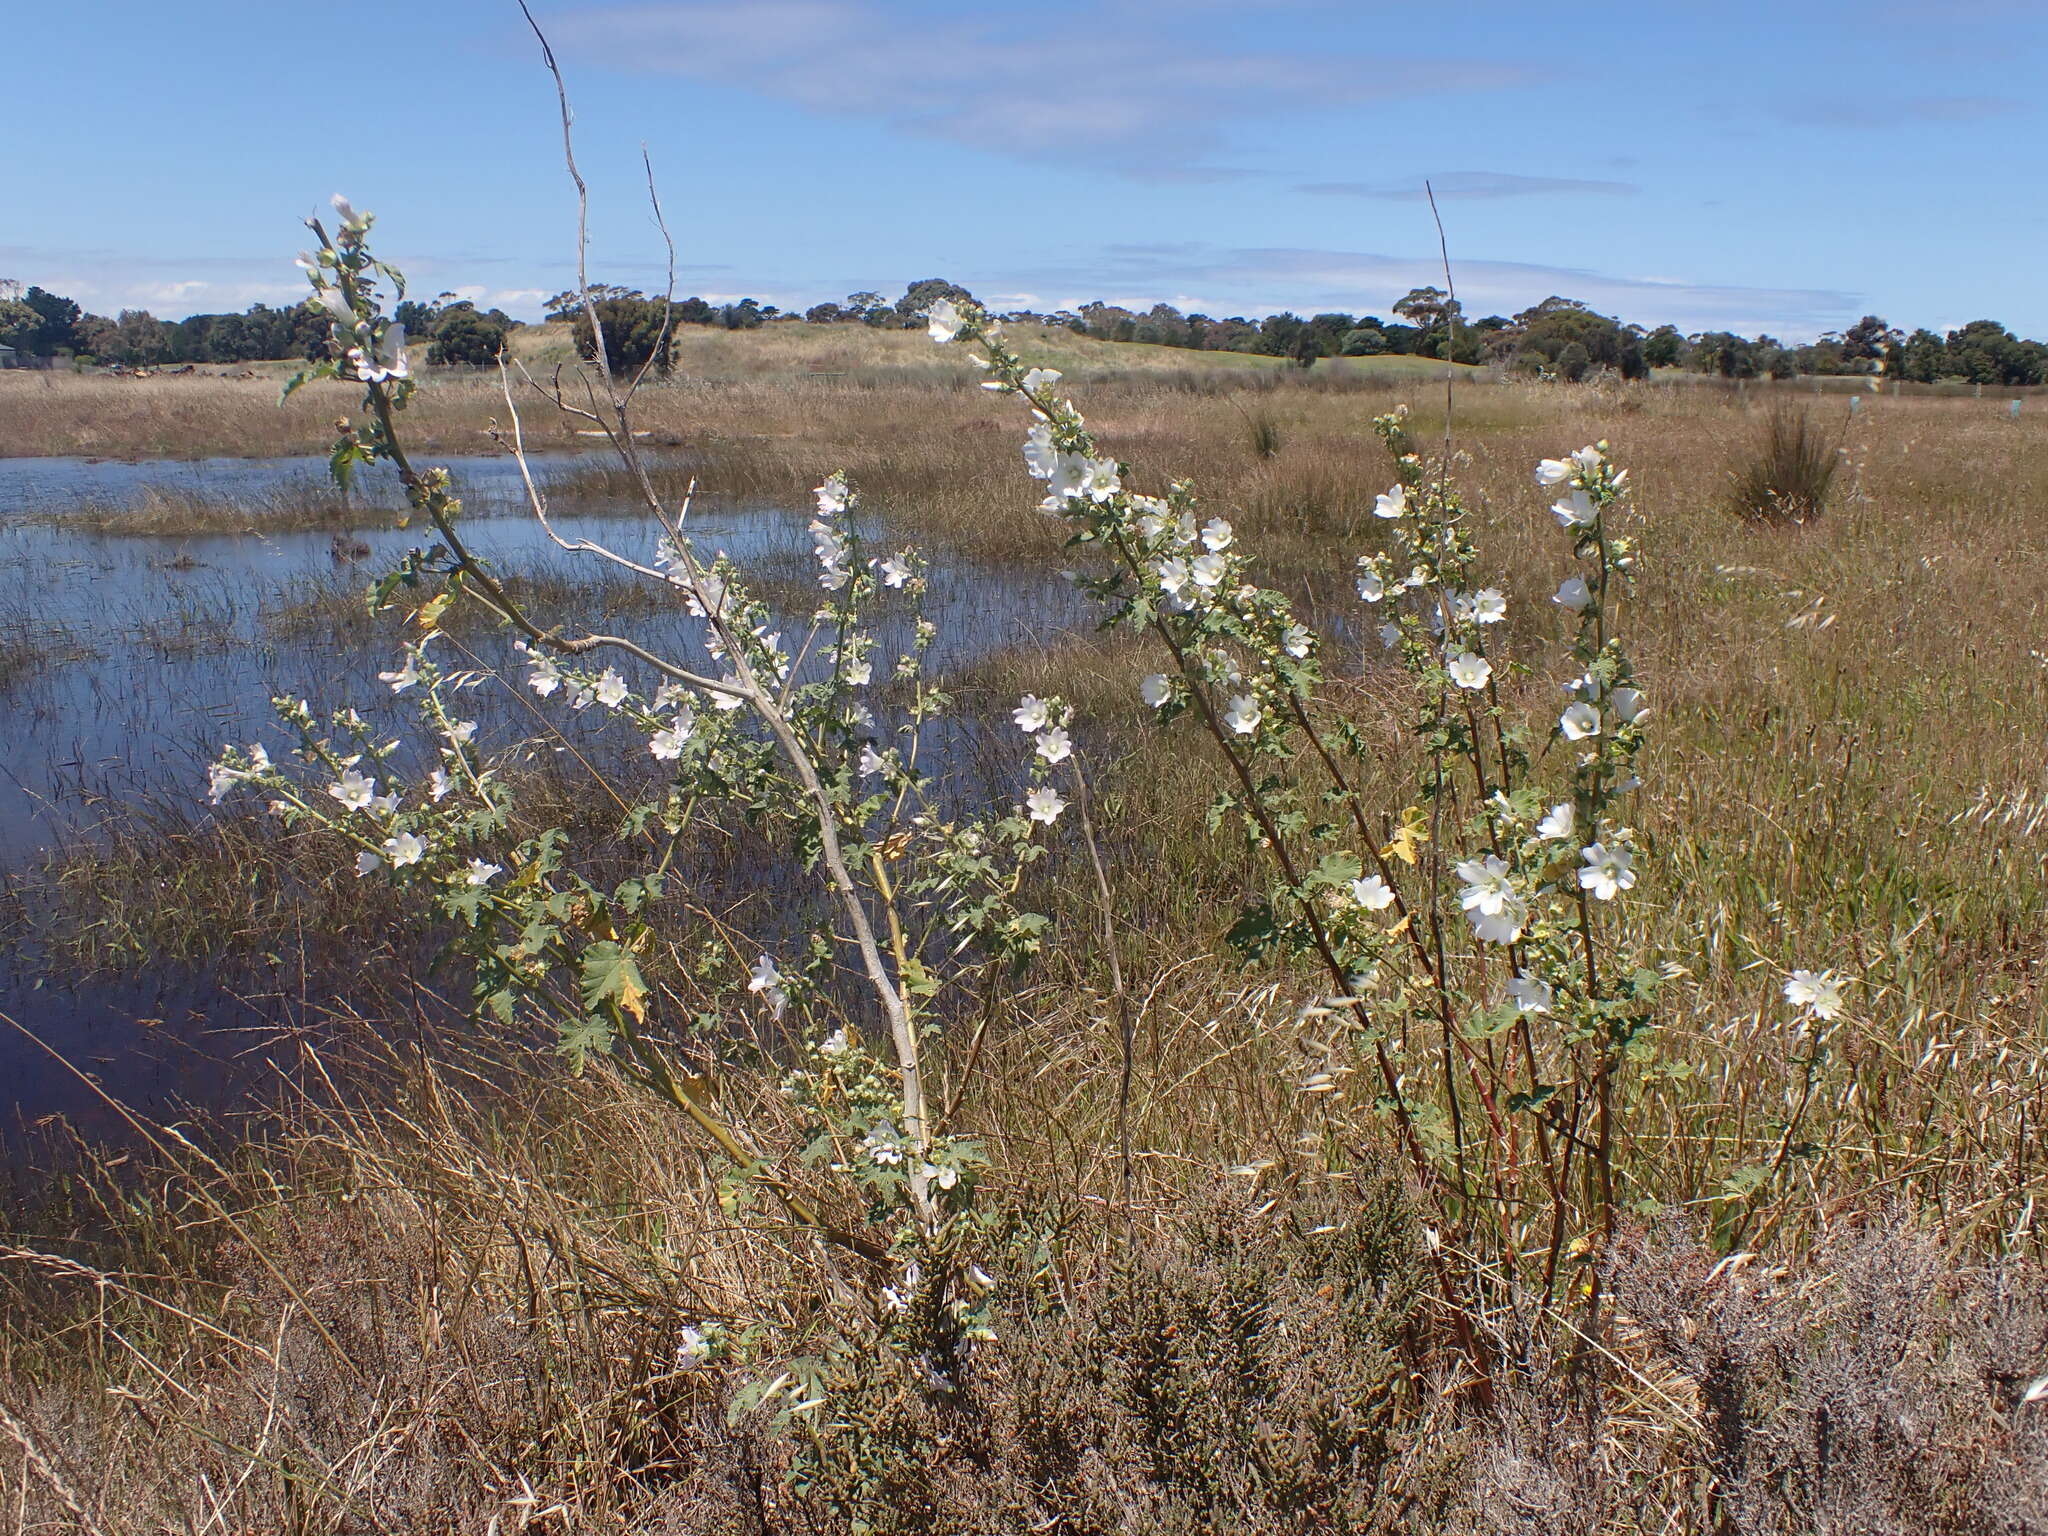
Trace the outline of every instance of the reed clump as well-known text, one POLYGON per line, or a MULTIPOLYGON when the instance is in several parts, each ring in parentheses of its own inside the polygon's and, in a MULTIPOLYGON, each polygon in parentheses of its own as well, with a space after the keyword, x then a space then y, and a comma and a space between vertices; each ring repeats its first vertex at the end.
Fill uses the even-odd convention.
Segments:
POLYGON ((1769 411, 1763 430, 1743 463, 1732 474, 1732 505, 1738 517, 1766 525, 1803 525, 1817 520, 1826 511, 1840 464, 1842 450, 1839 441, 1831 441, 1817 427, 1806 409, 1778 407, 1769 411))

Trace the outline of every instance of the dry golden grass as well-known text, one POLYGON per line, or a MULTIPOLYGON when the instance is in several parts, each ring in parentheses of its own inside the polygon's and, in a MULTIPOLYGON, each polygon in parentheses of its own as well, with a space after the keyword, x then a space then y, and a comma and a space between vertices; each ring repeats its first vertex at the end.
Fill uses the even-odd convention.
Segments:
MULTIPOLYGON (((359 409, 361 392, 355 385, 331 382, 308 386, 279 409, 278 392, 298 364, 272 361, 233 370, 131 377, 0 370, 0 454, 186 458, 326 453, 336 420, 359 409)), ((720 424, 766 417, 765 431, 796 426, 822 396, 932 387, 969 392, 979 377, 957 352, 933 347, 922 332, 794 323, 738 332, 686 326, 677 333, 675 377, 650 381, 642 400, 642 424, 660 441, 693 441, 712 424, 702 414, 712 396, 720 424)), ((1198 353, 1141 344, 1112 344, 1034 326, 1021 336, 1036 356, 1076 374, 1164 378, 1210 384, 1280 383, 1298 372, 1281 359, 1233 353, 1198 353)), ((442 452, 490 452, 489 425, 507 418, 495 369, 432 370, 409 424, 417 444, 442 452)), ((1444 365, 1411 358, 1333 359, 1319 366, 1316 378, 1344 383, 1440 376, 1444 365)), ((556 324, 516 332, 515 356, 540 379, 576 366, 567 326, 556 324)), ((542 450, 590 446, 572 429, 579 424, 553 424, 533 442, 542 450)), ((531 395, 523 395, 521 408, 538 418, 531 395)))
MULTIPOLYGON (((2048 877, 2048 435, 1974 400, 1874 399, 1852 424, 1829 513, 1806 528, 1761 528, 1728 515, 1725 490, 1768 409, 1763 394, 1489 384, 1458 397, 1457 464, 1485 552, 1516 604, 1514 647, 1539 670, 1515 699, 1547 711, 1545 604, 1568 554, 1528 474, 1535 459, 1601 437, 1631 471, 1644 568, 1622 618, 1656 717, 1643 802, 1644 880, 1628 910, 1643 945, 1685 966, 1626 1120, 1625 1193, 1671 1225, 1617 1258, 1617 1360, 1598 1425, 1560 1362, 1533 1358, 1495 1421, 1455 1420, 1422 1321, 1383 1332, 1369 1298, 1400 1293, 1414 1254, 1363 1176, 1385 1153, 1345 1105, 1303 1095, 1294 977, 1234 969, 1217 942, 1250 878, 1241 854, 1201 828, 1216 774, 1191 736, 1149 730, 1133 684, 1152 664, 1124 638, 1057 634, 964 671, 954 687, 992 717, 1027 688, 1080 705, 1137 1008, 1132 1225, 1121 1214, 1115 1015, 1099 953, 1078 937, 1004 1002, 980 1054, 950 1043, 940 1068, 994 1159, 990 1207, 1007 1212, 1016 1345, 991 1353, 975 1418, 887 1419, 918 1466, 889 1529, 943 1529, 941 1506, 1003 1529, 1059 1516, 1070 1530, 1433 1529, 2037 1531, 2044 1515, 2008 1472, 2041 1466, 2048 1437, 2019 1399, 2048 1348, 2033 1210, 2046 1197, 2048 877), (1852 972, 1850 1015, 1819 1058, 1787 1025, 1775 986, 1792 964, 1852 972), (1337 1480, 1388 1502, 1332 1525, 1330 1442, 1407 1447, 1337 1480), (1347 1239, 1383 1245, 1337 1275, 1306 1235, 1334 1207, 1347 1239), (1314 1412, 1249 1379, 1332 1381, 1314 1412), (1735 1226, 1758 1260, 1713 1268, 1735 1226), (1765 1164, 1777 1172, 1739 1199, 1727 1181, 1765 1164), (1215 1185, 1248 1190, 1218 1226, 1215 1185), (1185 1452, 1221 1444, 1220 1471, 1185 1452)), ((0 1387, 23 1505, 80 1528, 840 1530, 844 1520, 774 1485, 788 1447, 718 1428, 724 1381, 670 1369, 676 1329, 712 1316, 804 1333, 826 1260, 801 1234, 731 1217, 715 1169, 669 1120, 603 1077, 578 1084, 447 1041, 380 1059, 346 1110, 325 1103, 247 1167, 218 1171, 169 1146, 137 1206, 116 1174, 87 1177, 22 1231, 0 1333, 0 1387)), ((764 365, 649 390, 644 417, 676 486, 694 474, 708 497, 801 507, 823 473, 844 466, 891 525, 986 562, 1069 562, 1016 461, 1024 422, 912 336, 900 366, 865 350, 836 378, 766 363, 771 336, 702 338, 764 365)), ((1388 475, 1367 423, 1397 397, 1388 381, 1273 370, 1243 377, 1075 368, 1075 392, 1102 441, 1147 489, 1186 476, 1326 625, 1359 615, 1346 583, 1388 475), (1278 453, 1255 447, 1258 418, 1278 427, 1278 453)), ((51 411, 130 442, 225 433, 315 448, 331 411, 259 418, 259 396, 214 389, 181 418, 173 381, 0 381, 0 439, 61 442, 51 411)), ((1384 791, 1398 805, 1406 752, 1398 694, 1369 640, 1341 663, 1340 701, 1384 753, 1384 791)), ((419 410, 428 439, 468 449, 501 403, 481 381, 435 379, 419 410)), ((717 1080, 735 1111, 776 1122, 772 1072, 737 1060, 717 1080)), ((1094 933, 1083 865, 1048 870, 1048 899, 1074 934, 1094 933)), ((1412 386, 1420 442, 1436 437, 1440 392, 1412 386)), ((236 900, 248 880, 190 881, 196 900, 236 900)))

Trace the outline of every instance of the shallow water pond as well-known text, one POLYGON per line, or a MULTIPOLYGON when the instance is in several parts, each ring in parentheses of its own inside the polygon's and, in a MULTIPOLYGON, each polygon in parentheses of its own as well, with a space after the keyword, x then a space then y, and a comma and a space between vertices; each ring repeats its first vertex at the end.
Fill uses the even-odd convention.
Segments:
MULTIPOLYGON (((137 463, 0 458, 0 875, 33 865, 54 850, 90 848, 99 823, 139 804, 203 815, 205 768, 227 741, 287 747, 268 700, 279 693, 310 699, 317 712, 352 705, 376 723, 410 721, 410 699, 397 699, 375 674, 397 664, 401 614, 367 615, 360 594, 409 549, 435 544, 431 531, 384 526, 166 535, 95 531, 65 524, 67 514, 90 507, 101 529, 108 509, 161 493, 226 502, 259 502, 321 483, 325 462, 309 459, 137 463)), ((102 1057, 90 1070, 151 1102, 181 1090, 210 1096, 178 1061, 214 1060, 221 1053, 194 1043, 227 1016, 252 1029, 277 1008, 260 986, 232 987, 218 976, 161 972, 141 981, 55 985, 27 950, 16 950, 0 981, 0 1008, 73 1057, 102 1057), (177 1040, 157 1069, 133 1051, 177 1040)), ((560 551, 530 517, 498 514, 469 521, 464 535, 481 556, 531 581, 538 615, 597 621, 662 653, 697 661, 699 626, 663 591, 619 585, 615 567, 560 551)), ((1053 575, 1031 578, 945 563, 926 602, 941 631, 930 665, 950 668, 1086 618, 1073 591, 1053 575)), ((691 522, 700 552, 729 554, 786 608, 788 641, 800 644, 817 592, 804 516, 785 508, 700 512, 691 522)), ((580 741, 604 732, 601 710, 579 716, 527 694, 509 632, 481 623, 455 627, 447 644, 507 673, 469 695, 486 749, 552 729, 580 741)), ((0 1101, 29 1116, 77 1097, 60 1091, 63 1072, 12 1031, 0 1031, 0 1101)), ((516 505, 517 475, 507 459, 452 460, 459 495, 502 512, 516 505)), ((644 517, 565 515, 559 526, 645 560, 656 532, 644 517)), ((899 609, 878 623, 877 674, 907 642, 912 615, 899 609)), ((356 498, 400 509, 404 499, 392 475, 364 476, 356 498)), ((544 461, 544 477, 574 465, 544 461)))

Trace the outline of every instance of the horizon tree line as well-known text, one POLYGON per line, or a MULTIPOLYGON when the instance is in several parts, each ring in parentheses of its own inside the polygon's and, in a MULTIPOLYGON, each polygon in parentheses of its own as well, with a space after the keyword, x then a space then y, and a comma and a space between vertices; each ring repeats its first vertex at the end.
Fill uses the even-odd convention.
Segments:
MULTIPOLYGON (((1306 368, 1325 357, 1404 355, 1499 367, 1513 373, 1578 381, 1590 377, 1647 378, 1655 369, 1677 369, 1735 379, 1844 375, 2018 386, 2048 383, 2048 344, 2018 336, 1999 322, 1983 318, 1944 333, 1922 327, 1908 332, 1873 314, 1803 345, 1720 330, 1684 333, 1671 323, 1649 328, 1604 315, 1579 300, 1554 295, 1518 313, 1467 319, 1459 302, 1433 285, 1412 289, 1381 315, 1333 311, 1304 316, 1288 310, 1258 318, 1187 313, 1163 301, 1143 311, 1098 300, 1070 309, 1007 312, 1011 323, 1037 323, 1101 340, 1285 357, 1306 368)), ((137 308, 102 317, 41 286, 0 279, 0 342, 28 358, 145 366, 230 363, 318 355, 327 343, 325 322, 302 306, 251 305, 247 310, 164 320, 137 308)), ((672 365, 666 336, 682 325, 742 330, 792 321, 913 329, 934 301, 972 298, 966 287, 934 276, 913 281, 895 300, 869 289, 797 310, 747 298, 723 302, 694 296, 670 301, 664 332, 662 300, 628 286, 598 284, 592 290, 615 366, 672 365)), ((446 292, 429 301, 406 301, 395 312, 413 339, 427 343, 429 364, 488 365, 522 321, 446 292)), ((583 357, 595 355, 579 293, 564 290, 542 306, 547 320, 570 323, 583 357)))

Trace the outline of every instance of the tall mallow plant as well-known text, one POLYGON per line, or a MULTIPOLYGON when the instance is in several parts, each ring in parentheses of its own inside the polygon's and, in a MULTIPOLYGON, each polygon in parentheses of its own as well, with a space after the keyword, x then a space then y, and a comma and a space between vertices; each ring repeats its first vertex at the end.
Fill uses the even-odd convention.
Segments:
MULTIPOLYGON (((870 551, 856 489, 835 472, 818 485, 810 525, 820 602, 801 635, 786 636, 733 560, 705 557, 690 536, 687 505, 664 505, 632 444, 631 389, 602 371, 604 409, 647 516, 645 547, 625 551, 559 535, 530 473, 531 510, 560 548, 665 587, 696 621, 699 658, 658 654, 624 636, 540 626, 466 541, 447 472, 413 466, 399 427, 417 384, 406 372, 402 330, 382 313, 380 278, 402 294, 402 278, 370 254, 371 217, 336 199, 339 227, 301 261, 332 324, 332 356, 286 388, 323 376, 361 384, 364 422, 344 428, 332 454, 338 478, 362 463, 391 463, 437 541, 415 548, 369 594, 373 610, 408 601, 418 633, 383 682, 418 702, 416 741, 383 740, 354 709, 321 719, 302 701, 275 701, 297 748, 276 759, 260 744, 226 751, 212 771, 213 796, 254 789, 289 826, 322 828, 353 848, 357 873, 419 893, 451 921, 473 971, 478 1014, 508 1027, 550 1026, 573 1065, 601 1051, 688 1117, 730 1158, 734 1201, 758 1191, 871 1270, 872 1286, 840 1295, 856 1316, 845 1337, 881 1341, 918 1363, 918 1380, 945 1383, 964 1344, 985 1330, 990 1281, 967 1251, 980 1150, 947 1130, 928 1083, 927 1051, 957 993, 978 995, 1038 949, 1046 921, 1016 901, 1023 874, 1066 805, 1049 777, 1071 758, 1064 705, 1033 702, 1035 750, 1019 753, 1019 800, 964 814, 939 802, 921 748, 953 706, 926 673, 938 628, 922 609, 927 564, 914 548, 870 551), (719 959, 690 962, 724 993, 728 1031, 752 1016, 781 1030, 789 1059, 778 1111, 747 1123, 664 1046, 688 1022, 642 970, 650 954, 671 954, 660 913, 689 907, 672 871, 695 837, 720 815, 739 817, 789 855, 813 888, 808 921, 750 936, 717 921, 719 959), (598 713, 660 767, 656 789, 623 805, 623 821, 647 850, 642 869, 600 882, 595 861, 561 826, 521 832, 514 784, 461 704, 489 675, 442 662, 441 619, 454 600, 476 602, 506 626, 510 664, 542 709, 598 713), (913 605, 904 644, 885 656, 876 621, 885 593, 913 605)), ((785 1373, 784 1412, 815 1397, 785 1373)), ((526 465, 515 414, 508 446, 526 465)))
POLYGON ((1047 487, 1042 507, 1103 559, 1083 583, 1116 623, 1151 635, 1166 665, 1137 684, 1162 729, 1188 723, 1209 737, 1224 775, 1210 820, 1236 824, 1271 880, 1238 917, 1229 939, 1250 959, 1294 959, 1321 975, 1307 1034, 1324 1063, 1302 1086, 1326 1097, 1331 1147, 1357 1147, 1343 1086, 1361 1065, 1433 1214, 1432 1244, 1447 1297, 1462 1315, 1485 1293, 1552 1302, 1595 1294, 1595 1263, 1627 1192, 1620 1171, 1631 1062, 1645 1052, 1657 991, 1673 972, 1639 951, 1625 909, 1641 875, 1642 845, 1627 816, 1650 714, 1616 623, 1636 555, 1618 529, 1628 478, 1599 443, 1535 466, 1534 478, 1580 564, 1542 606, 1562 619, 1568 663, 1555 706, 1520 707, 1535 666, 1506 647, 1507 593, 1486 580, 1448 464, 1426 464, 1396 411, 1373 423, 1394 460, 1396 480, 1375 502, 1386 546, 1356 559, 1356 595, 1409 680, 1408 727, 1421 748, 1408 789, 1387 799, 1367 793, 1382 767, 1362 728, 1326 690, 1322 641, 1281 593, 1257 584, 1252 556, 1227 519, 1205 515, 1184 482, 1148 495, 1131 485, 1132 468, 1105 455, 1053 371, 1028 366, 981 311, 943 302, 930 311, 933 339, 980 344, 987 389, 1017 397, 1029 412, 1024 467, 1047 487))

